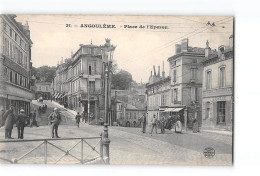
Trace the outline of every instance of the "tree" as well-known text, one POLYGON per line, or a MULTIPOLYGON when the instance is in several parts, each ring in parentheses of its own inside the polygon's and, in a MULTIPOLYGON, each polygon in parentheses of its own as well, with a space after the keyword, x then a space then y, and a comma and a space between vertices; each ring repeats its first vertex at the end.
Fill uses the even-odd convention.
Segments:
POLYGON ((124 70, 120 70, 120 71, 114 74, 113 73, 112 80, 112 88, 118 89, 121 90, 126 90, 130 89, 132 81, 133 81, 132 76, 130 73, 124 70))
POLYGON ((32 75, 34 75, 35 76, 37 80, 44 82, 52 82, 55 76, 56 68, 55 66, 49 67, 51 66, 45 66, 47 65, 36 68, 34 66, 32 69, 32 75))

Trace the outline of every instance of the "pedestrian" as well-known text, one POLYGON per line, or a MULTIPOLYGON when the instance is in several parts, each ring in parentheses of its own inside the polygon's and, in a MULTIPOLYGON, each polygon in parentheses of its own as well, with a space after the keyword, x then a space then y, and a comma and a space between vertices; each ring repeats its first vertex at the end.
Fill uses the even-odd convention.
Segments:
POLYGON ((146 133, 146 114, 144 113, 141 119, 142 127, 142 132, 145 133, 146 133))
POLYGON ((165 123, 166 121, 164 116, 162 116, 162 118, 160 120, 161 130, 161 134, 164 134, 165 132, 165 123))
POLYGON ((20 113, 17 118, 17 122, 16 122, 18 134, 18 139, 23 139, 24 129, 27 117, 24 110, 22 109, 21 108, 20 113))
POLYGON ((195 133, 199 132, 199 124, 197 119, 195 118, 194 117, 193 124, 193 133, 195 133))
POLYGON ((37 114, 36 113, 36 109, 33 114, 32 112, 30 127, 32 127, 34 125, 37 127, 39 127, 36 120, 37 114))
POLYGON ((178 114, 177 117, 177 121, 175 127, 175 133, 182 133, 182 124, 180 120, 180 116, 178 114))
POLYGON ((42 105, 42 109, 41 107, 42 110, 42 113, 45 113, 45 105, 42 105))
POLYGON ((14 139, 11 137, 12 133, 13 125, 14 125, 16 118, 15 120, 14 110, 14 106, 11 106, 9 110, 5 112, 5 114, 3 116, 4 123, 5 129, 5 139, 14 139))
POLYGON ((3 118, 5 113, 3 108, 2 110, 1 108, 0 113, 0 127, 4 126, 4 118, 3 118))
POLYGON ((45 111, 47 108, 47 104, 45 104, 45 111))
POLYGON ((58 135, 58 127, 61 121, 61 115, 59 113, 57 108, 54 108, 54 111, 50 114, 48 118, 49 120, 49 122, 51 126, 51 134, 52 138, 61 138, 58 135))
POLYGON ((156 115, 154 115, 152 121, 152 127, 150 135, 151 133, 152 135, 153 131, 154 127, 157 135, 157 120, 156 115))
POLYGON ((39 113, 40 115, 42 110, 41 106, 40 105, 38 109, 39 113))
POLYGON ((78 111, 77 114, 75 118, 78 128, 79 128, 80 118, 81 120, 81 116, 78 111))

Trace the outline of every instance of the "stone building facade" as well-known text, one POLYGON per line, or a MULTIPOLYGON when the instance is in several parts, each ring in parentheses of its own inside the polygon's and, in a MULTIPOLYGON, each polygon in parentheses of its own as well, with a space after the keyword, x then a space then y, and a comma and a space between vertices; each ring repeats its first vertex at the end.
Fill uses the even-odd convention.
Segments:
POLYGON ((116 122, 117 122, 119 126, 130 127, 141 127, 141 122, 140 120, 143 115, 146 114, 146 109, 144 109, 138 108, 128 103, 121 101, 117 100, 115 104, 116 104, 116 118, 117 116, 116 122))
MULTIPOLYGON (((183 124, 187 124, 187 127, 191 127, 193 119, 196 118, 198 119, 200 125, 201 125, 202 113, 201 115, 202 103, 202 87, 203 71, 203 67, 201 63, 205 60, 205 49, 197 47, 192 47, 188 45, 188 39, 183 39, 180 44, 175 44, 175 55, 171 57, 167 60, 169 64, 169 77, 166 78, 160 77, 160 71, 158 67, 158 74, 151 75, 147 86, 148 106, 147 110, 148 112, 149 122, 153 115, 155 115, 159 118, 161 116, 180 115, 181 120, 183 124)), ((209 51, 209 55, 213 55, 217 53, 213 51, 209 51)))
POLYGON ((52 82, 36 82, 35 85, 35 99, 39 99, 41 96, 43 99, 44 100, 50 100, 52 98, 51 95, 52 90, 51 83, 52 82))
POLYGON ((20 109, 24 109, 27 115, 30 113, 30 103, 34 96, 30 86, 31 70, 32 66, 31 59, 31 47, 33 43, 30 38, 30 32, 28 24, 23 25, 15 20, 16 15, 1 15, 0 18, 0 35, 0 71, 0 108, 6 110, 12 105, 15 107, 15 112, 18 113, 20 109))
MULTIPOLYGON (((96 122, 100 119, 104 119, 105 82, 105 68, 108 63, 111 62, 115 48, 111 43, 110 45, 110 39, 106 39, 106 44, 98 46, 91 43, 90 45, 80 45, 80 47, 75 54, 74 53, 70 59, 65 59, 65 62, 62 61, 57 67, 56 75, 54 79, 53 85, 54 89, 54 99, 58 100, 61 104, 66 104, 69 108, 81 113, 88 111, 88 101, 89 99, 90 118, 96 122)), ((111 101, 111 93, 109 93, 109 98, 111 101)), ((109 107, 111 110, 111 103, 109 107)), ((110 118, 109 125, 111 122, 110 118)), ((112 91, 110 89, 108 92, 112 91)), ((111 119, 111 115, 109 116, 111 119)))
MULTIPOLYGON (((228 46, 222 46, 224 45, 219 46, 218 50, 218 54, 213 56, 208 56, 206 53, 206 59, 203 63, 203 85, 202 94, 203 98, 202 103, 202 123, 204 128, 208 127, 213 128, 211 127, 223 128, 231 130, 233 125, 233 103, 234 99, 233 95, 234 87, 233 70, 234 64, 233 41, 233 34, 229 39, 230 42, 228 46)), ((210 50, 208 41, 206 50, 210 50)))

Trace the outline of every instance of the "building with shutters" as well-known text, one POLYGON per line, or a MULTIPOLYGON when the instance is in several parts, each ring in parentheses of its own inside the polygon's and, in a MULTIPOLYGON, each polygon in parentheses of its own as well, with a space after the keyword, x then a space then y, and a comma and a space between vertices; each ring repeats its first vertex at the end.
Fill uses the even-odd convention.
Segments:
POLYGON ((223 128, 231 130, 233 125, 233 100, 234 82, 233 71, 234 63, 233 40, 233 34, 229 38, 229 45, 225 46, 221 45, 218 49, 218 54, 213 56, 208 56, 207 54, 210 49, 208 41, 206 49, 207 51, 205 54, 206 60, 202 62, 203 66, 203 81, 202 98, 203 96, 202 103, 202 121, 203 127, 214 127, 223 128))
MULTIPOLYGON (((197 118, 199 122, 199 125, 201 125, 202 113, 201 115, 202 103, 202 87, 203 71, 203 67, 201 63, 205 60, 205 48, 193 47, 189 46, 188 39, 183 39, 180 44, 175 44, 175 54, 167 60, 169 64, 169 77, 165 77, 163 72, 163 77, 160 77, 160 69, 158 66, 158 74, 155 73, 155 66, 153 75, 151 71, 151 75, 147 87, 147 105, 148 117, 150 121, 153 115, 155 115, 159 118, 161 116, 180 115, 180 119, 182 123, 187 125, 187 127, 192 127, 192 122, 194 118, 197 118)), ((216 51, 211 50, 207 52, 211 56, 216 55, 216 51)))
POLYGON ((31 47, 33 43, 30 38, 30 32, 29 27, 27 22, 24 26, 22 23, 16 21, 16 15, 0 15, 0 53, 0 109, 8 110, 11 104, 15 107, 15 112, 18 113, 20 109, 24 109, 27 115, 30 113, 30 103, 33 98, 34 100, 34 95, 31 89, 31 70, 32 66, 31 59, 31 47))
POLYGON ((42 100, 50 100, 51 98, 52 87, 51 86, 51 82, 37 82, 36 80, 35 85, 35 98, 38 99, 41 97, 44 99, 42 100))
MULTIPOLYGON (((110 44, 110 39, 106 39, 106 44, 98 46, 92 44, 86 45, 80 45, 80 47, 75 54, 72 54, 71 58, 63 60, 58 64, 55 79, 54 77, 53 86, 54 90, 53 98, 60 103, 69 106, 67 107, 81 113, 85 112, 86 114, 88 111, 88 102, 89 106, 91 121, 97 122, 100 119, 104 119, 105 93, 105 65, 112 61, 114 51, 116 47, 110 44)), ((109 118, 108 122, 111 126, 112 122, 112 116, 109 112, 109 118)), ((111 90, 109 90, 109 99, 109 103, 111 99, 111 90)), ((109 104, 109 108, 111 113, 111 104, 109 104)), ((111 84, 111 80, 107 82, 111 84)))

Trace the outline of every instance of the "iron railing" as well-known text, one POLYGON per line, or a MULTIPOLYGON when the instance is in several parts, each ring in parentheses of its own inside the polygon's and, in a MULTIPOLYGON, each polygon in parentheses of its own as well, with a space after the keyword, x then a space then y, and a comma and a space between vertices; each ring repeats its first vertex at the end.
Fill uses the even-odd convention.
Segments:
MULTIPOLYGON (((105 158, 103 155, 103 146, 102 137, 89 137, 87 138, 56 138, 44 139, 40 139, 8 140, 0 140, 0 145, 5 144, 7 146, 2 146, 8 148, 12 144, 17 145, 17 143, 21 143, 40 142, 40 143, 19 157, 10 158, 9 159, 7 155, 6 158, 1 156, 2 155, 0 152, 0 161, 2 161, 15 164, 20 163, 27 163, 22 161, 33 152, 42 148, 41 146, 44 146, 43 149, 44 152, 42 154, 42 150, 37 153, 44 156, 36 157, 32 157, 30 164, 34 163, 45 164, 56 164, 61 163, 62 159, 68 156, 72 157, 74 159, 73 162, 63 162, 63 164, 108 164, 109 158, 105 158), (65 141, 66 145, 70 141, 74 141, 73 145, 64 149, 64 146, 60 146, 54 143, 59 141, 65 141), (71 151, 80 145, 80 151, 76 152, 81 154, 77 156, 71 151), (53 153, 50 147, 57 149, 64 154, 57 156, 57 152, 53 153), (92 140, 97 140, 96 144, 91 144, 89 141, 96 142, 92 140), (91 152, 95 152, 98 156, 93 156, 91 152), (43 162, 36 162, 41 159, 43 159, 43 162), (86 144, 87 148, 83 146, 86 144), (87 149, 91 150, 87 152, 87 149), (97 149, 99 146, 99 150, 97 149), (84 154, 87 153, 87 155, 84 154)), ((19 150, 19 146, 14 146, 18 152, 19 150)))

